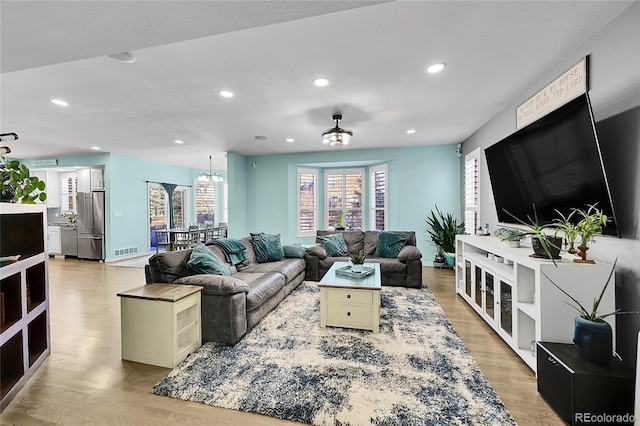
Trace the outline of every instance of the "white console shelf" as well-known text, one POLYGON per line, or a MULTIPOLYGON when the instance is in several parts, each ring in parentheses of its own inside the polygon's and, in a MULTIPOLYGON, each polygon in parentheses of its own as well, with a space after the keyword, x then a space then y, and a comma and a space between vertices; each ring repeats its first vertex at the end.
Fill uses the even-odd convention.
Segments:
MULTIPOLYGON (((574 324, 578 312, 566 303, 569 299, 558 290, 542 273, 543 272, 575 298, 588 309, 592 306, 594 298, 598 297, 611 271, 612 265, 603 263, 589 264, 574 263, 572 257, 565 256, 554 263, 550 260, 531 258, 532 250, 530 246, 511 248, 496 237, 484 236, 458 235, 456 239, 456 291, 498 334, 532 370, 536 370, 535 350, 537 341, 565 343, 572 343, 574 324), (496 256, 502 258, 501 262, 491 259, 496 256)), ((615 311, 615 276, 613 276, 599 307, 599 312, 606 313, 615 311)), ((615 346, 615 315, 606 319, 614 331, 614 350, 615 346)))

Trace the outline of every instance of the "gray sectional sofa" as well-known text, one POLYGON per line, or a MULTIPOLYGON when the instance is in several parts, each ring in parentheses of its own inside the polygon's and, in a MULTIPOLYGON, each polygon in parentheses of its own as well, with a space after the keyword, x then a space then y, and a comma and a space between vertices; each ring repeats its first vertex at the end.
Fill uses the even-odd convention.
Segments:
POLYGON ((191 270, 187 266, 192 250, 159 253, 151 257, 145 271, 147 283, 175 283, 199 285, 204 287, 202 294, 202 341, 212 341, 235 344, 257 323, 305 279, 305 261, 301 258, 287 258, 277 261, 258 264, 250 236, 240 240, 245 247, 246 261, 236 266, 232 266, 226 261, 224 252, 218 246, 207 246, 211 251, 230 268, 231 276, 207 274, 198 274, 191 270))
POLYGON ((380 263, 381 275, 381 284, 385 286, 399 286, 417 288, 422 287, 422 254, 416 246, 416 237, 414 231, 390 231, 407 237, 407 241, 395 258, 388 258, 376 256, 377 245, 380 232, 376 231, 318 231, 316 237, 316 245, 307 248, 305 258, 306 266, 305 279, 312 281, 320 281, 335 261, 349 261, 349 255, 363 251, 366 256, 366 262, 373 262, 380 263), (348 249, 348 256, 330 256, 320 238, 334 233, 342 233, 348 249))

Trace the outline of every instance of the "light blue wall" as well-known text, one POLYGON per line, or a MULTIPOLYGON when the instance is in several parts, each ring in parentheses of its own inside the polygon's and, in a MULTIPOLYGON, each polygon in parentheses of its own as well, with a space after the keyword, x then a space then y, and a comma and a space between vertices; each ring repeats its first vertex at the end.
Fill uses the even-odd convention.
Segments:
MULTIPOLYGON (((115 260, 115 250, 124 248, 137 247, 139 253, 148 252, 148 238, 149 226, 147 182, 171 183, 190 187, 187 193, 188 214, 186 221, 195 221, 195 212, 193 184, 199 173, 204 170, 185 168, 152 161, 115 154, 96 154, 94 155, 59 157, 57 167, 85 167, 98 166, 104 168, 105 193, 105 223, 106 227, 105 246, 107 260, 115 260)), ((27 167, 34 168, 32 160, 26 160, 27 167)), ((222 184, 218 184, 218 190, 221 195, 222 184)))
MULTIPOLYGON (((436 253, 434 245, 427 242, 425 220, 428 213, 437 204, 440 209, 460 217, 459 191, 460 183, 460 159, 456 156, 456 145, 440 145, 416 147, 379 149, 331 151, 282 155, 246 156, 229 153, 229 176, 230 236, 240 237, 252 232, 281 233, 284 243, 311 243, 312 239, 301 240, 297 238, 296 225, 296 170, 298 166, 312 167, 329 163, 336 167, 345 167, 350 164, 375 164, 388 163, 389 177, 389 230, 412 230, 416 232, 418 247, 423 251, 423 263, 430 264, 436 253), (241 171, 243 159, 246 176, 246 190, 236 194, 234 180, 242 177, 241 171)), ((320 228, 323 227, 323 212, 319 217, 320 228)))
POLYGON ((227 152, 227 159, 228 193, 229 215, 228 220, 229 232, 229 236, 243 236, 248 235, 247 220, 247 157, 241 154, 233 152, 227 152))

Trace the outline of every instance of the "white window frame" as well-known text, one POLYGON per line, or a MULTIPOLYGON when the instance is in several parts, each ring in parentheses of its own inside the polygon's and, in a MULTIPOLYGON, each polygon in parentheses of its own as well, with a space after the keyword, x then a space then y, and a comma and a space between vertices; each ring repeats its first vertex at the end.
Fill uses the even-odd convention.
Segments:
POLYGON ((194 215, 196 223, 198 223, 198 213, 199 215, 198 206, 198 200, 199 196, 198 191, 198 187, 206 185, 213 189, 213 207, 212 212, 214 216, 214 221, 218 221, 218 206, 219 202, 218 189, 219 188, 217 182, 209 181, 201 181, 198 179, 194 179, 193 191, 194 195, 193 205, 194 211, 194 215))
POLYGON ((369 198, 368 200, 370 209, 369 212, 369 229, 376 230, 376 211, 382 210, 384 214, 384 219, 383 230, 388 230, 388 195, 389 183, 388 164, 384 163, 376 166, 369 167, 369 198), (376 206, 375 179, 377 173, 382 172, 384 173, 384 206, 381 208, 376 206))
POLYGON ((315 237, 318 226, 318 192, 319 170, 314 168, 298 168, 297 171, 296 191, 297 197, 297 216, 296 221, 297 237, 301 238, 315 237), (301 227, 301 174, 314 175, 313 208, 312 206, 313 214, 313 225, 311 230, 302 230, 301 227))
POLYGON ((481 184, 480 179, 481 149, 477 148, 465 156, 464 165, 464 189, 463 193, 464 197, 464 221, 465 233, 472 235, 475 234, 480 222, 480 192, 481 184))
POLYGON ((328 186, 329 175, 343 175, 343 184, 345 181, 346 175, 351 174, 360 174, 361 178, 362 186, 360 207, 347 209, 346 204, 346 185, 343 185, 343 205, 342 210, 344 214, 348 210, 359 210, 362 221, 362 227, 364 228, 366 224, 364 214, 364 205, 366 201, 365 172, 365 168, 350 168, 346 169, 326 169, 324 173, 324 195, 325 228, 329 228, 329 210, 338 210, 334 208, 329 209, 328 196, 329 193, 328 186))

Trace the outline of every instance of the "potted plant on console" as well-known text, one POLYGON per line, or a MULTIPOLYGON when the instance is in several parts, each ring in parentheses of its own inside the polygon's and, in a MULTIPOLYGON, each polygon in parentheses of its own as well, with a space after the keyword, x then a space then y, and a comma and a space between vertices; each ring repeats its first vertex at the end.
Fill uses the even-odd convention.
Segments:
POLYGON ((615 270, 617 260, 616 258, 608 278, 598 297, 593 300, 592 309, 589 311, 575 298, 568 293, 543 272, 542 273, 550 282, 572 301, 569 305, 578 311, 579 316, 575 318, 575 324, 573 341, 579 354, 586 359, 597 364, 607 364, 612 357, 612 330, 610 324, 603 319, 613 315, 628 314, 638 314, 640 311, 629 311, 623 312, 618 309, 612 312, 601 314, 598 311, 599 306, 615 270))
POLYGON ((555 260, 560 258, 560 253, 562 246, 563 238, 556 235, 559 229, 554 223, 545 224, 541 225, 539 221, 534 203, 533 208, 533 216, 527 215, 528 223, 515 216, 505 209, 504 211, 527 229, 523 232, 526 236, 530 236, 534 253, 533 257, 535 257, 553 260, 555 265, 555 260), (548 231, 552 231, 550 234, 548 231))
MULTIPOLYGON (((447 267, 453 267, 455 262, 455 236, 464 232, 464 224, 460 222, 450 213, 444 214, 435 205, 436 213, 432 209, 426 220, 428 227, 426 231, 437 248, 439 254, 443 253, 447 267)), ((439 260, 437 255, 434 262, 439 260)))
POLYGON ((589 248, 589 243, 593 241, 594 236, 602 234, 602 227, 607 225, 608 217, 604 214, 602 210, 597 209, 596 204, 588 205, 588 210, 575 209, 574 212, 581 216, 581 220, 574 226, 581 240, 578 249, 581 259, 574 259, 574 262, 583 263, 595 263, 595 261, 586 258, 586 253, 589 248))
POLYGON ((512 248, 516 248, 520 247, 520 242, 527 237, 527 234, 524 232, 514 228, 509 228, 501 227, 496 230, 494 235, 499 238, 512 248))

